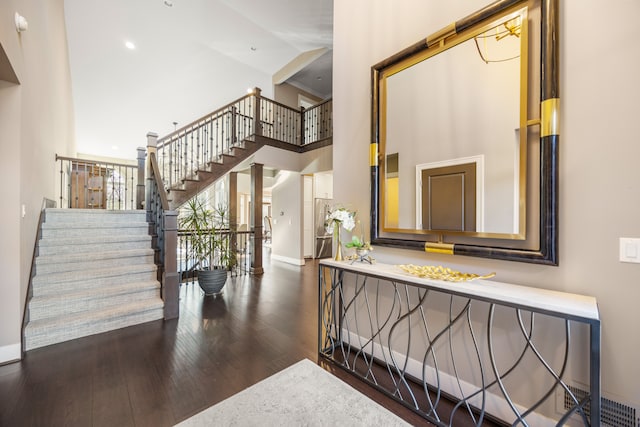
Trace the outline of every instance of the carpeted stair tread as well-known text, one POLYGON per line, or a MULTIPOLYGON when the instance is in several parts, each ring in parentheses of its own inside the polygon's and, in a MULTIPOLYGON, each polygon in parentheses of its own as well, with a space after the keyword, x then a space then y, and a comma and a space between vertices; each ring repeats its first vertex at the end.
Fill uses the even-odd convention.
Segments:
POLYGON ((64 293, 47 294, 34 296, 30 301, 29 308, 29 317, 30 321, 88 310, 130 302, 134 299, 154 298, 160 296, 160 283, 156 281, 146 281, 121 284, 119 285, 85 289, 74 289, 64 293))
POLYGON ((117 232, 136 235, 148 235, 148 225, 144 224, 129 224, 123 223, 122 225, 116 224, 93 224, 85 223, 79 224, 75 223, 69 224, 57 224, 48 227, 43 223, 41 229, 41 235, 43 239, 83 236, 102 236, 111 235, 117 232))
POLYGON ((87 233, 87 234, 69 237, 46 238, 42 239, 38 242, 38 256, 58 255, 74 253, 80 254, 84 254, 103 251, 110 251, 134 249, 147 249, 152 248, 152 237, 147 234, 105 234, 101 236, 95 236, 87 233))
POLYGON ((154 278, 158 267, 154 264, 140 264, 138 265, 129 265, 84 271, 82 270, 66 272, 51 273, 33 277, 32 283, 34 296, 40 292, 46 293, 49 290, 54 290, 71 286, 86 288, 101 286, 106 283, 123 283, 122 280, 127 281, 127 277, 132 278, 140 276, 147 276, 150 278, 154 278))
POLYGON ((62 237, 55 239, 43 239, 39 241, 38 246, 41 247, 62 247, 74 245, 101 246, 99 245, 114 243, 120 243, 124 245, 134 242, 151 242, 151 236, 147 235, 112 234, 110 235, 105 235, 98 238, 93 236, 82 236, 82 238, 74 237, 62 237))
POLYGON ((113 307, 109 307, 102 309, 29 322, 25 328, 25 349, 30 350, 60 342, 147 322, 163 318, 163 300, 158 298, 134 302, 113 307))
POLYGON ((82 218, 85 220, 102 221, 106 219, 113 221, 130 221, 134 219, 142 222, 146 221, 146 211, 140 210, 118 210, 94 209, 70 209, 50 208, 45 210, 45 222, 65 221, 69 221, 70 218, 82 218))
POLYGON ((155 252, 152 248, 146 248, 144 249, 127 249, 87 253, 54 254, 48 255, 38 255, 36 262, 36 267, 43 265, 56 264, 83 263, 91 263, 108 260, 116 260, 124 258, 129 258, 153 256, 155 252))
POLYGON ((42 225, 42 230, 60 230, 58 229, 66 230, 71 228, 76 229, 134 229, 139 228, 145 230, 149 229, 146 222, 136 222, 130 223, 122 221, 123 222, 106 222, 104 221, 96 222, 74 221, 72 222, 56 222, 50 223, 44 222, 42 225))
POLYGON ((94 323, 103 319, 111 319, 119 316, 137 312, 150 310, 156 308, 162 308, 164 304, 159 297, 151 300, 137 301, 113 307, 107 307, 101 310, 96 310, 86 311, 67 316, 58 316, 35 321, 30 321, 26 328, 35 334, 47 331, 50 326, 72 328, 89 323, 94 323))
POLYGON ((160 282, 155 281, 129 283, 113 286, 105 286, 97 288, 73 290, 63 294, 58 293, 33 296, 29 304, 29 320, 33 321, 51 317, 98 309, 130 302, 136 299, 144 299, 160 297, 160 282))

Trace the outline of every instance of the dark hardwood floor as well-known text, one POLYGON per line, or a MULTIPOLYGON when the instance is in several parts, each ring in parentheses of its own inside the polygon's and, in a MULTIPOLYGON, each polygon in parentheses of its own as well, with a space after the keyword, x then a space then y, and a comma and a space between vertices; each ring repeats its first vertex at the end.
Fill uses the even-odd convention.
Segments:
MULTIPOLYGON (((30 351, 21 362, 0 367, 0 426, 171 426, 304 358, 317 362, 317 262, 310 261, 303 268, 276 262, 270 263, 265 255, 265 274, 261 277, 243 276, 230 279, 221 298, 204 297, 197 284, 181 286, 181 317, 174 321, 157 321, 30 351)), ((413 424, 429 425, 415 414, 340 370, 322 363, 327 369, 413 424)))

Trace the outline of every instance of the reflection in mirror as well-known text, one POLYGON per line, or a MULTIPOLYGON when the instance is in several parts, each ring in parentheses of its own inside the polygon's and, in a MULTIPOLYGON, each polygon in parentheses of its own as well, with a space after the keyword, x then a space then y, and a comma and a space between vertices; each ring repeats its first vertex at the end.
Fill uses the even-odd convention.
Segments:
POLYGON ((521 192, 521 142, 519 129, 523 127, 521 105, 526 105, 526 90, 521 90, 521 70, 526 70, 526 24, 526 8, 483 26, 469 38, 446 49, 407 67, 400 66, 384 74, 381 95, 386 101, 385 116, 386 134, 382 135, 385 157, 383 191, 385 214, 383 221, 385 231, 423 231, 438 230, 503 234, 525 234, 520 228, 520 209, 524 209, 524 196, 521 192))
POLYGON ((431 252, 475 256, 553 265, 557 265, 558 175, 559 114, 558 35, 558 0, 496 0, 483 8, 455 22, 395 54, 372 67, 371 220, 371 240, 374 245, 421 249, 431 252))

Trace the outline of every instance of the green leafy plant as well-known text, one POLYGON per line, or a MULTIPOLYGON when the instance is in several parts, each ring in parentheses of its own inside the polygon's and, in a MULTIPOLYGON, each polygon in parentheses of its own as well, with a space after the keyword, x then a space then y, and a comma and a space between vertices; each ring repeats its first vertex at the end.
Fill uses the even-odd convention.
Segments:
POLYGON ((229 269, 235 261, 234 252, 230 246, 228 228, 228 209, 221 204, 213 209, 208 209, 202 201, 196 197, 187 202, 181 210, 179 218, 179 227, 187 232, 188 256, 194 260, 194 265, 200 270, 223 269, 229 269))
POLYGON ((349 248, 362 249, 371 249, 369 242, 366 242, 362 240, 357 236, 353 235, 352 238, 351 242, 345 243, 345 247, 349 248))

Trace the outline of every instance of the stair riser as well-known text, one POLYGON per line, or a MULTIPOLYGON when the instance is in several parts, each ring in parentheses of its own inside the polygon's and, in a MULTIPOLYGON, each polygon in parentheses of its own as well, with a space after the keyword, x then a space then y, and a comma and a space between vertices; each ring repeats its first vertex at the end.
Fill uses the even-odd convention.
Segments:
POLYGON ((41 233, 42 239, 50 239, 74 237, 84 237, 91 238, 92 236, 98 238, 102 236, 125 235, 137 235, 144 236, 148 235, 148 228, 145 224, 144 226, 121 228, 93 228, 89 227, 81 228, 62 228, 48 229, 43 227, 41 233))
POLYGON ((121 242, 95 243, 90 239, 77 240, 79 241, 73 244, 59 245, 39 245, 38 252, 39 256, 87 253, 88 254, 95 253, 99 251, 109 251, 133 249, 146 249, 151 248, 151 238, 149 237, 139 241, 121 242))
POLYGON ((147 270, 136 273, 131 273, 109 277, 79 278, 77 280, 55 281, 45 278, 39 280, 35 280, 39 277, 35 276, 32 285, 33 296, 57 294, 74 291, 93 289, 105 286, 114 286, 134 282, 140 282, 157 280, 157 275, 156 271, 145 271, 147 270))
POLYGON ((144 256, 124 257, 102 260, 94 260, 79 262, 62 262, 44 264, 36 259, 36 276, 44 274, 53 273, 77 271, 89 271, 96 268, 100 269, 105 268, 145 264, 153 264, 154 260, 154 254, 150 254, 144 256))
POLYGON ((32 299, 29 305, 29 320, 34 321, 46 318, 79 313, 84 311, 95 310, 110 307, 127 303, 133 299, 138 300, 160 298, 160 290, 158 286, 154 288, 145 288, 116 295, 108 294, 102 296, 98 293, 75 298, 71 296, 63 300, 58 298, 54 301, 49 301, 36 298, 32 299))
POLYGON ((57 328, 51 328, 45 331, 38 331, 38 333, 31 333, 27 330, 25 334, 24 346, 27 351, 53 344, 109 331, 161 319, 163 318, 163 308, 154 308, 154 309, 142 312, 134 313, 128 316, 122 316, 102 321, 89 323, 77 326, 73 328, 63 325, 57 328))

